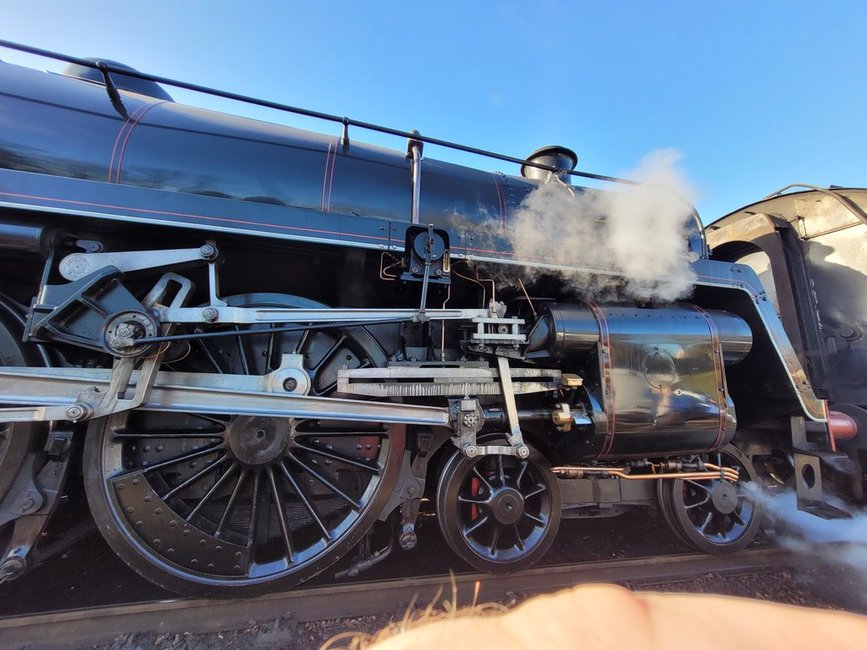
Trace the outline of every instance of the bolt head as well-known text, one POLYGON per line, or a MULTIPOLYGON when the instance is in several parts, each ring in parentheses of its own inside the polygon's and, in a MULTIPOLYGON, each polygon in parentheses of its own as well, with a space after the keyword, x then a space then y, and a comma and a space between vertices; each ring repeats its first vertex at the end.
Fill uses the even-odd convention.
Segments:
POLYGON ((217 252, 216 248, 213 245, 207 244, 200 247, 200 254, 204 259, 209 260, 213 259, 216 256, 217 252))
POLYGON ((475 457, 478 453, 478 449, 476 445, 468 444, 463 446, 462 450, 465 456, 469 458, 475 457))
POLYGON ((519 458, 524 459, 528 458, 530 454, 529 446, 522 444, 517 449, 517 454, 519 458))
POLYGON ((283 387, 287 392, 291 392, 296 390, 298 386, 298 383, 296 379, 290 377, 286 379, 283 383, 283 387))
POLYGON ((66 410, 67 417, 72 420, 77 420, 83 417, 85 413, 83 408, 78 405, 72 405, 66 410))
POLYGON ((202 311, 202 316, 205 321, 210 322, 215 322, 218 318, 219 314, 216 308, 212 307, 205 307, 202 311))

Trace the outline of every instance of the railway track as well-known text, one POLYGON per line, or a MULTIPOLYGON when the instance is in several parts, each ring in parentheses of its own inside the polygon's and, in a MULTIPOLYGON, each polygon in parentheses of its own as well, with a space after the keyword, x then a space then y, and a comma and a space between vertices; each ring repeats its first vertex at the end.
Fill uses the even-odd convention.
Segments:
POLYGON ((225 601, 184 598, 14 616, 0 617, 0 648, 73 648, 109 642, 118 635, 149 631, 167 634, 187 632, 201 633, 242 628, 252 621, 264 621, 282 618, 300 622, 400 611, 414 603, 427 604, 444 594, 461 604, 471 603, 477 591, 478 602, 498 600, 509 594, 527 594, 548 592, 586 582, 626 582, 675 581, 710 572, 719 573, 747 572, 788 565, 792 558, 789 552, 772 548, 747 551, 731 556, 686 554, 544 566, 508 575, 467 573, 360 582, 346 584, 309 587, 254 598, 225 601))

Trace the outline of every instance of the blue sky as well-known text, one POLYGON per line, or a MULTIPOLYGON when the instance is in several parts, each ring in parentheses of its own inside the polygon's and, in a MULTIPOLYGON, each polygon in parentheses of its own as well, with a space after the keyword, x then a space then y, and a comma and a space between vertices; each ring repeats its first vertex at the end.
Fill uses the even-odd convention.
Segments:
MULTIPOLYGON (((653 149, 674 148, 682 152, 681 167, 698 191, 697 208, 706 222, 793 182, 867 186, 867 66, 862 44, 867 27, 867 1, 662 2, 440 1, 427 3, 319 0, 315 2, 195 2, 152 0, 143 2, 4 0, 0 37, 80 56, 98 56, 117 60, 149 72, 409 130, 523 157, 544 144, 562 144, 578 151, 580 168, 604 174, 622 174, 653 149)), ((333 133, 336 127, 174 91, 177 100, 333 133)), ((428 147, 425 155, 517 174, 509 166, 428 147)), ((0 49, 1 59, 57 70, 48 62, 0 49)), ((404 149, 401 141, 356 133, 355 138, 404 149)))

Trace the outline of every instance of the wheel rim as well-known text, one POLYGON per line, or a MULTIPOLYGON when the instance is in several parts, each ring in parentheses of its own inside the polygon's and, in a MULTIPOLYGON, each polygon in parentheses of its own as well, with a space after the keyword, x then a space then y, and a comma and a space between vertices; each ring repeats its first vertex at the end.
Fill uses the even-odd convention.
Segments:
POLYGON ((675 530, 683 540, 701 550, 717 553, 733 552, 747 546, 757 534, 760 521, 760 506, 749 498, 746 485, 757 481, 757 474, 750 461, 732 445, 708 454, 704 459, 721 467, 736 468, 739 473, 739 480, 735 483, 719 478, 704 480, 675 480, 662 483, 663 512, 675 530))
POLYGON ((447 464, 441 477, 437 497, 439 522, 448 542, 458 555, 470 564, 483 570, 520 569, 538 560, 550 546, 556 534, 560 518, 560 497, 557 482, 541 455, 535 452, 527 459, 498 455, 467 459, 459 451, 447 464))
MULTIPOLYGON (((216 593, 220 590, 263 590, 264 586, 295 584, 311 577, 347 552, 377 516, 396 478, 395 449, 403 447, 402 432, 398 427, 318 420, 293 421, 261 417, 142 412, 134 411, 109 418, 88 442, 88 467, 99 461, 87 488, 98 522, 112 545, 133 568, 157 583, 185 593, 216 593)), ((346 331, 275 337, 264 328, 262 335, 234 338, 234 348, 203 345, 187 367, 210 366, 210 371, 265 373, 286 353, 302 354, 311 380, 311 394, 332 393, 338 364, 359 367, 383 362, 381 351, 372 339, 346 331)), ((309 301, 242 296, 230 301, 245 306, 309 306, 309 301)))
MULTIPOLYGON (((34 449, 46 430, 46 426, 42 423, 0 422, 0 503, 14 482, 28 452, 34 449)), ((39 357, 21 343, 24 320, 0 297, 0 366, 26 366, 41 365, 39 357)))

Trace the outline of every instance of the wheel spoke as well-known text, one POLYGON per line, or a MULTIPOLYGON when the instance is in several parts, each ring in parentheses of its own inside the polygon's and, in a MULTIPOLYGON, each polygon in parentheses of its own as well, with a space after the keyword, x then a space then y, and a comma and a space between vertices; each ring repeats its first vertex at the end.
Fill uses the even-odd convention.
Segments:
POLYGON ((532 514, 525 511, 523 514, 523 516, 540 526, 545 526, 545 520, 537 516, 532 514))
POLYGON ((361 504, 350 496, 340 488, 320 473, 307 464, 302 461, 295 455, 291 453, 287 456, 315 479, 334 493, 350 504, 353 508, 357 510, 361 509, 361 504))
POLYGON ((505 475, 503 461, 503 456, 499 453, 496 457, 497 470, 498 474, 498 478, 500 485, 505 485, 505 475))
POLYGON ((472 473, 485 484, 489 491, 493 491, 493 487, 489 481, 482 475, 477 466, 472 467, 472 473))
POLYGON ((210 453, 213 453, 222 447, 222 443, 220 443, 188 453, 178 457, 164 461, 142 468, 141 471, 145 473, 161 469, 201 457, 210 453))
POLYGON ((517 478, 515 480, 515 485, 520 486, 521 481, 523 478, 529 465, 528 460, 523 460, 520 466, 517 478))
POLYGON ((299 449, 340 462, 344 463, 348 465, 374 473, 379 473, 382 469, 378 466, 374 466, 367 463, 350 458, 340 453, 316 447, 312 447, 296 443, 293 448, 299 449))
POLYGON ((685 482, 690 484, 701 489, 702 490, 709 493, 712 489, 694 480, 689 479, 685 479, 685 482))
POLYGON ((518 528, 517 524, 512 524, 512 528, 515 538, 517 547, 523 552, 526 548, 523 540, 522 540, 520 532, 518 528))
MULTIPOLYGON (((248 356, 244 339, 245 337, 239 334, 238 336, 234 337, 237 343, 239 358, 242 366, 243 374, 247 375, 251 374, 248 356)), ((239 325, 234 325, 234 329, 240 333, 241 330, 239 325)))
MULTIPOLYGON (((301 354, 308 339, 311 330, 305 328, 301 335, 294 351, 295 354, 301 354)), ((307 324, 310 325, 310 323, 307 324)))
POLYGON ((458 495, 458 502, 463 503, 477 505, 483 505, 487 504, 487 499, 477 499, 465 497, 458 495))
POLYGON ((284 463, 280 463, 278 466, 283 475, 306 509, 322 533, 324 538, 329 541, 333 538, 331 534, 321 517, 321 516, 307 496, 303 492, 295 479, 288 470, 284 463))
POLYGON ((470 527, 466 528, 462 531, 465 536, 468 536, 475 532, 487 524, 488 520, 489 520, 487 515, 483 515, 483 516, 475 521, 470 527))
POLYGON ((215 483, 201 499, 185 519, 187 522, 191 521, 210 500, 234 472, 237 467, 237 465, 233 463, 215 483))
POLYGON ((265 356, 265 368, 266 372, 273 369, 276 333, 272 330, 276 327, 273 323, 269 325, 270 332, 265 356))
POLYGON ((261 495, 261 474, 256 471, 251 491, 251 506, 247 544, 249 548, 253 549, 255 542, 257 524, 258 526, 261 495))
POLYGON ((225 454, 215 462, 207 465, 203 468, 173 488, 160 498, 167 501, 181 491, 198 481, 209 473, 216 472, 223 463, 228 459, 228 455, 225 454))
POLYGON ((233 489, 225 509, 214 534, 215 537, 220 537, 224 528, 228 521, 233 511, 239 495, 249 473, 248 469, 244 468, 240 473, 237 481, 233 489))
POLYGON ((286 515, 284 502, 277 485, 275 476, 272 468, 268 466, 267 471, 268 480, 273 495, 274 503, 277 513, 278 520, 284 544, 287 551, 287 558, 291 563, 294 552, 286 515))
POLYGON ((525 501, 530 498, 538 495, 543 493, 547 491, 547 487, 542 484, 537 484, 535 487, 522 494, 525 501))
POLYGON ((736 521, 740 526, 746 525, 745 522, 738 511, 737 510, 733 510, 729 515, 732 519, 736 521))
POLYGON ((501 534, 502 530, 501 526, 497 525, 493 528, 492 540, 488 548, 491 555, 496 555, 497 545, 499 541, 501 534))
POLYGON ((214 355, 213 354, 210 349, 205 343, 203 339, 196 339, 196 343, 203 353, 209 362, 219 374, 225 374, 225 372, 214 355))
POLYGON ((703 522, 698 529, 702 534, 705 534, 707 528, 711 522, 713 518, 713 512, 708 512, 703 522))
POLYGON ((684 506, 686 510, 690 510, 704 505, 708 503, 710 500, 710 496, 709 493, 703 501, 684 506))
POLYGON ((346 342, 347 338, 346 334, 342 334, 329 349, 325 353, 322 357, 313 367, 309 369, 309 372, 315 373, 327 363, 336 353, 341 345, 346 342))

